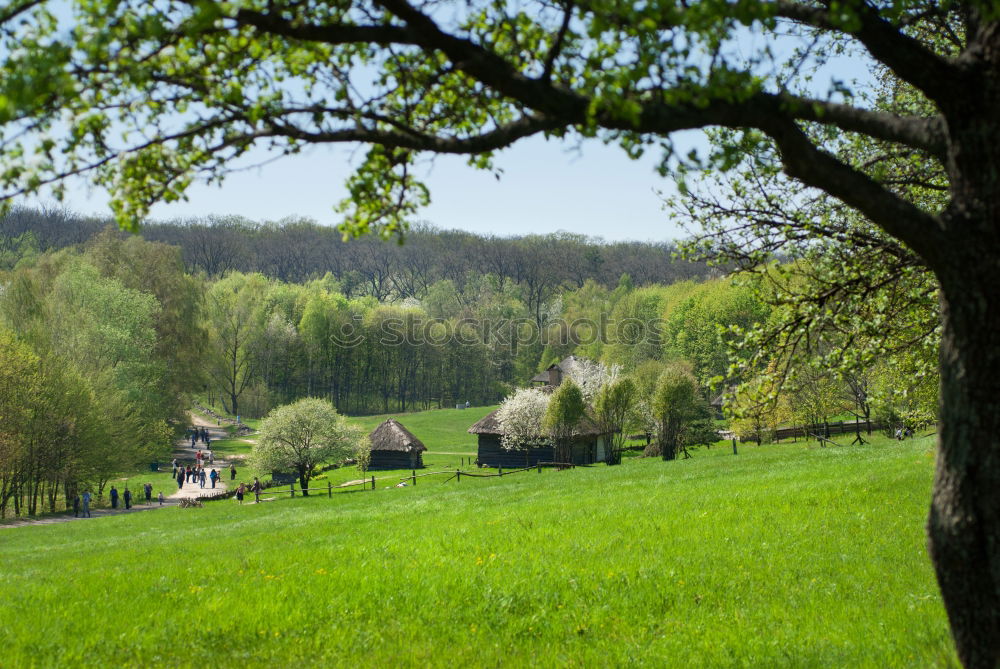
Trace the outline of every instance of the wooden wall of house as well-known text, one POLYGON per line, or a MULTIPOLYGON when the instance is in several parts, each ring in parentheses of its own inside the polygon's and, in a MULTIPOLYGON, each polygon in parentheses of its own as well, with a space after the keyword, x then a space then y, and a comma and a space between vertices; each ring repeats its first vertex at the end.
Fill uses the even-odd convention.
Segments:
POLYGON ((578 465, 591 464, 595 462, 596 458, 596 439, 591 437, 574 441, 571 446, 571 463, 578 465))
POLYGON ((500 466, 511 469, 535 465, 539 462, 553 462, 553 449, 549 447, 529 448, 527 454, 522 450, 515 451, 504 449, 501 445, 499 435, 479 434, 478 439, 478 461, 482 466, 495 467, 500 466))
POLYGON ((395 451, 382 451, 372 450, 368 470, 399 470, 423 468, 422 457, 421 453, 412 454, 407 452, 395 451))

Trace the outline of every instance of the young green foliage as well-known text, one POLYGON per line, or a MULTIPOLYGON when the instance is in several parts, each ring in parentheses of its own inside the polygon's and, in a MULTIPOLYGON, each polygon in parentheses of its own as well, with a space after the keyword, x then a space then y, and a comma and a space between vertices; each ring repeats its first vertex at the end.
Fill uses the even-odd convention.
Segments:
POLYGON ((291 470, 297 473, 304 495, 308 495, 308 485, 318 466, 325 463, 335 464, 356 454, 355 447, 363 439, 360 431, 346 422, 336 411, 329 402, 315 398, 307 398, 275 409, 262 421, 257 442, 252 453, 253 464, 259 471, 274 471, 291 470))

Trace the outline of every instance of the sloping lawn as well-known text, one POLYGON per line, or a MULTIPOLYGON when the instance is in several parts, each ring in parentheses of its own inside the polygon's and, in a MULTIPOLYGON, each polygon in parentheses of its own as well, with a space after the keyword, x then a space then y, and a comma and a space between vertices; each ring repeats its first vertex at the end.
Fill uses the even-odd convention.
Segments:
POLYGON ((823 449, 800 444, 742 448, 739 457, 715 448, 683 461, 631 460, 619 467, 602 466, 484 479, 237 506, 235 502, 0 531, 0 631, 4 666, 232 666, 245 662, 275 665, 388 666, 957 667, 921 531, 931 487, 932 443, 926 439, 823 449))

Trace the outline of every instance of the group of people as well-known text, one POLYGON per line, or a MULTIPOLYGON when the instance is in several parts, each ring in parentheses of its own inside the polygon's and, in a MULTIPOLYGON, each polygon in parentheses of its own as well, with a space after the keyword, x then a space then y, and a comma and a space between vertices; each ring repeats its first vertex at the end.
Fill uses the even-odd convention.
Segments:
POLYGON ((208 448, 211 440, 207 428, 196 426, 191 428, 189 432, 191 443, 191 448, 195 448, 197 441, 201 441, 208 448))
MULTIPOLYGON (((182 488, 185 482, 191 482, 198 483, 201 488, 205 488, 208 482, 214 490, 217 482, 221 479, 222 474, 214 468, 209 471, 202 465, 188 466, 179 465, 175 458, 173 462, 172 476, 177 482, 179 490, 182 488)), ((235 465, 231 463, 230 468, 231 481, 235 479, 236 473, 235 465)))
POLYGON ((911 427, 906 426, 902 426, 897 428, 895 432, 894 437, 898 440, 902 440, 906 438, 912 437, 914 433, 911 427))
MULTIPOLYGON (((190 431, 191 447, 195 448, 198 441, 205 443, 205 451, 199 450, 195 454, 195 466, 179 464, 176 458, 172 461, 172 476, 180 489, 187 483, 198 483, 202 489, 208 484, 214 489, 224 474, 214 468, 208 470, 205 465, 214 465, 214 454, 208 449, 210 438, 207 429, 203 427, 192 427, 190 431)), ((127 487, 121 492, 112 484, 109 493, 111 508, 118 509, 120 501, 126 510, 131 509, 135 498, 131 490, 127 487)), ((73 496, 74 517, 92 517, 90 507, 93 498, 91 492, 88 490, 73 496)), ((247 492, 253 492, 258 503, 263 486, 256 476, 252 484, 240 483, 235 493, 241 505, 247 492)), ((142 487, 146 504, 152 504, 153 488, 152 483, 144 483, 142 487)), ((237 473, 235 464, 229 464, 230 480, 235 481, 237 473)), ((165 500, 163 491, 157 494, 159 504, 163 505, 165 500)))
MULTIPOLYGON (((74 497, 73 501, 74 517, 91 517, 90 506, 92 499, 91 491, 85 491, 81 494, 77 493, 74 497)), ((126 510, 131 509, 134 497, 131 491, 127 486, 121 494, 113 484, 108 492, 112 509, 119 509, 119 500, 121 500, 126 510)), ((153 484, 147 482, 142 485, 146 505, 152 505, 153 484)), ((157 494, 159 504, 164 505, 164 495, 162 491, 157 494)))
MULTIPOLYGON (((204 489, 208 483, 214 489, 224 474, 216 469, 207 470, 204 464, 214 465, 214 455, 208 448, 211 442, 207 428, 195 426, 189 431, 192 449, 200 441, 205 444, 205 451, 198 450, 195 457, 196 464, 192 466, 180 465, 175 458, 172 463, 172 475, 180 490, 185 482, 198 484, 204 489)), ((111 508, 117 510, 121 502, 125 510, 131 510, 136 495, 126 486, 122 492, 113 484, 109 492, 111 508)), ((72 502, 75 517, 92 517, 90 507, 93 497, 89 489, 74 495, 72 502)), ((239 485, 242 490, 238 495, 241 502, 247 489, 254 491, 259 501, 259 493, 262 488, 259 480, 255 479, 253 486, 239 485)), ((143 496, 147 505, 153 504, 153 485, 147 482, 142 485, 143 496)), ((235 465, 230 464, 230 481, 235 480, 237 472, 235 465)), ((158 504, 163 505, 165 501, 164 492, 157 493, 158 504)))

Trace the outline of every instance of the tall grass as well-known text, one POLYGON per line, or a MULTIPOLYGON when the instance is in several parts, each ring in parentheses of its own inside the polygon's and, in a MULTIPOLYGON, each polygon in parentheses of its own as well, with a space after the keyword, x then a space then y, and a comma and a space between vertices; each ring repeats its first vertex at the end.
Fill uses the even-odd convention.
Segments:
POLYGON ((957 665, 926 551, 922 527, 931 484, 931 441, 879 441, 872 445, 820 449, 800 444, 742 448, 739 457, 716 448, 682 461, 632 460, 619 467, 601 466, 370 492, 346 493, 239 507, 233 502, 1 532, 0 537, 0 624, 5 666, 64 666, 70 663, 228 667, 246 661, 271 665, 496 666, 932 667, 957 665))

